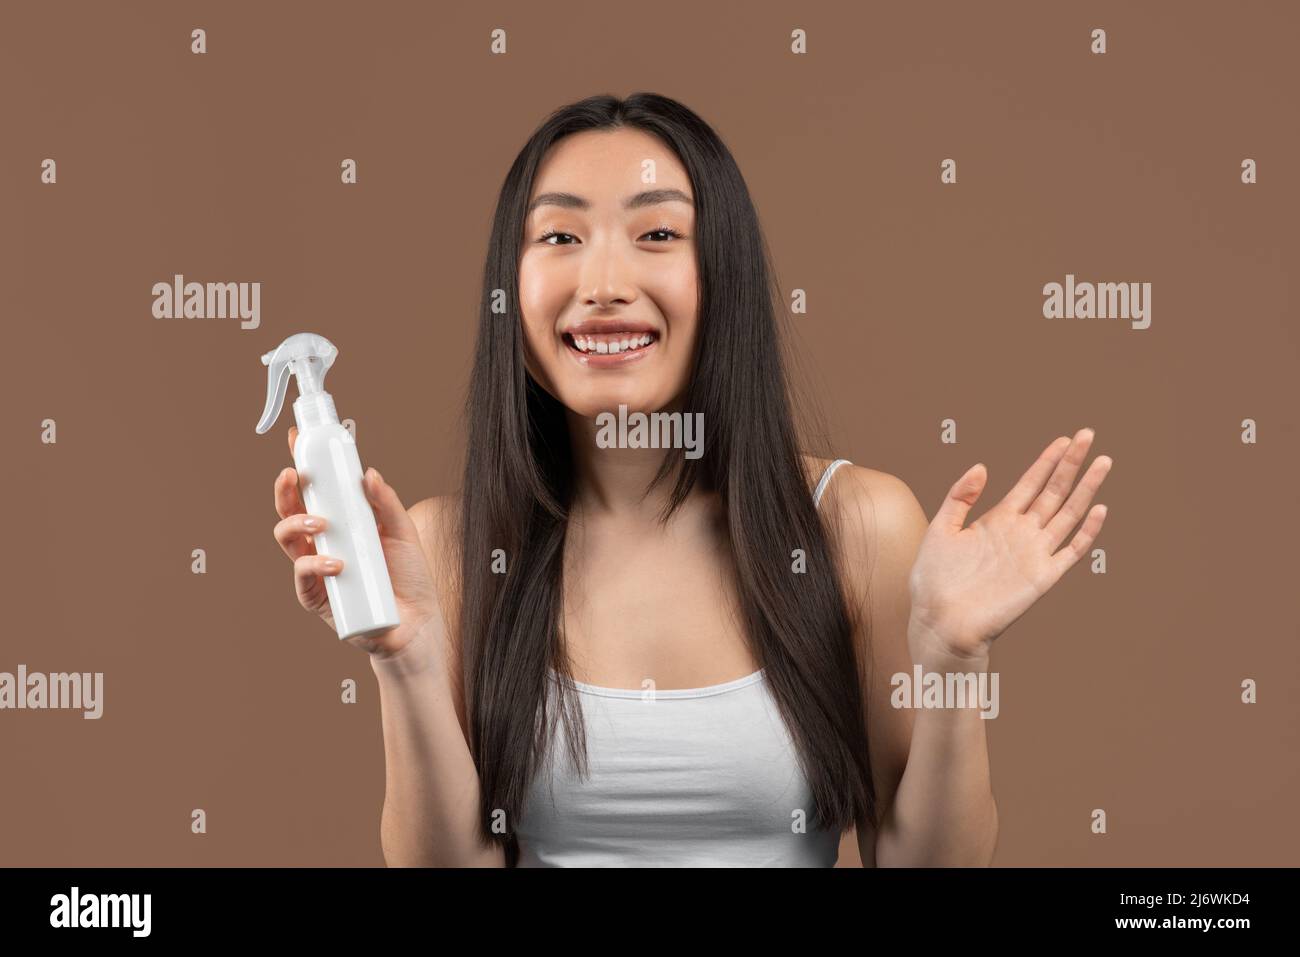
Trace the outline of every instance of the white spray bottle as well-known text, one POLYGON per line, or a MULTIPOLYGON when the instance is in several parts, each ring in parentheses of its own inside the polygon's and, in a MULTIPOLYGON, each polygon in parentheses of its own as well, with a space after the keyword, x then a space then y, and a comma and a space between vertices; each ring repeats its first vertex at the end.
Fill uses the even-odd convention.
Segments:
POLYGON ((340 558, 343 567, 338 574, 322 576, 338 637, 343 639, 383 632, 401 623, 373 511, 362 485, 362 468, 352 434, 340 424, 332 397, 323 388, 323 379, 339 350, 321 335, 301 333, 289 336, 275 350, 262 355, 261 362, 269 367, 266 405, 255 432, 262 435, 273 426, 281 410, 290 374, 294 375, 300 396, 292 403, 298 431, 294 449, 294 459, 306 512, 326 519, 326 529, 312 536, 318 553, 340 558))

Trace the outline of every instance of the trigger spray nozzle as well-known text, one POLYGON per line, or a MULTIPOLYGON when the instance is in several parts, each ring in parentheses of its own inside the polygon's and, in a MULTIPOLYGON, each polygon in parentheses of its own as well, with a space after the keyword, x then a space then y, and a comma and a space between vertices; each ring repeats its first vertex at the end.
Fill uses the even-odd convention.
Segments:
POLYGON ((281 411, 290 375, 295 376, 300 396, 324 394, 324 377, 337 356, 338 350, 331 342, 318 334, 298 333, 288 337, 275 349, 261 356, 262 363, 268 367, 268 384, 266 402, 261 418, 255 429, 258 434, 263 434, 273 426, 281 411))

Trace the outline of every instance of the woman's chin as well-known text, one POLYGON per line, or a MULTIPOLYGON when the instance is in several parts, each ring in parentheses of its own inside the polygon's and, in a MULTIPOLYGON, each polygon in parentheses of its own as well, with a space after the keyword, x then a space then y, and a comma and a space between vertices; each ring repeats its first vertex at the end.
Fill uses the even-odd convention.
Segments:
POLYGON ((565 404, 572 413, 585 419, 595 420, 603 414, 611 414, 617 417, 620 413, 620 406, 624 410, 623 414, 630 415, 635 412, 649 413, 663 407, 661 403, 652 402, 642 395, 610 391, 596 396, 584 395, 581 400, 565 404))

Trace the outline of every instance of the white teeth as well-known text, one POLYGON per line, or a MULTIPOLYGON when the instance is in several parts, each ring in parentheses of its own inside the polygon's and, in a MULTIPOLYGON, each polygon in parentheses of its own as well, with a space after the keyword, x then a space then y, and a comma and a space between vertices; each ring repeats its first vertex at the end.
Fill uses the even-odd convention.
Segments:
POLYGON ((577 335, 572 337, 574 347, 582 352, 593 352, 599 354, 618 354, 622 352, 638 349, 650 344, 654 340, 651 334, 642 334, 638 336, 630 336, 616 340, 607 341, 585 336, 577 335))

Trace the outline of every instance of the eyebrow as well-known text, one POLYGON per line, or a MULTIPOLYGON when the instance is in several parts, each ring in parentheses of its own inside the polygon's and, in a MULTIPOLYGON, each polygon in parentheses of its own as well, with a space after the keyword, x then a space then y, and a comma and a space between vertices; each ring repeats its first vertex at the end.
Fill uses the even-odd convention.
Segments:
MULTIPOLYGON (((623 202, 623 208, 629 210, 671 201, 679 201, 694 206, 692 199, 680 190, 672 188, 644 191, 626 198, 623 202)), ((549 192, 538 195, 528 206, 527 212, 531 213, 541 205, 552 205, 583 210, 589 209, 591 204, 585 199, 572 193, 562 192, 549 192)))

